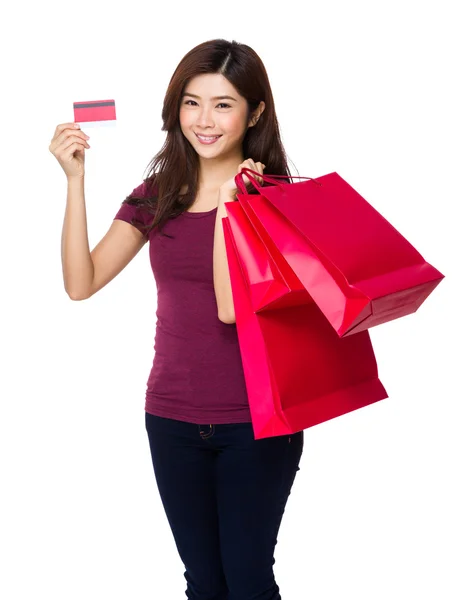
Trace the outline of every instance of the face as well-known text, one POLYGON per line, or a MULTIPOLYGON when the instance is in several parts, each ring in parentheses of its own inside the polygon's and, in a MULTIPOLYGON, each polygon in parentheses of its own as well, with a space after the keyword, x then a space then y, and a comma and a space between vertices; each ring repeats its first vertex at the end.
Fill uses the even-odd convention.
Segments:
MULTIPOLYGON (((241 151, 242 143, 248 128, 253 122, 247 123, 248 102, 236 90, 228 80, 221 74, 202 74, 191 79, 185 88, 181 100, 179 115, 181 129, 184 135, 199 155, 204 158, 213 158, 241 151), (217 140, 210 143, 202 143, 197 135, 212 137, 219 136, 217 140), (218 96, 227 96, 224 98, 215 98, 218 96)), ((257 110, 256 114, 262 111, 257 110)))

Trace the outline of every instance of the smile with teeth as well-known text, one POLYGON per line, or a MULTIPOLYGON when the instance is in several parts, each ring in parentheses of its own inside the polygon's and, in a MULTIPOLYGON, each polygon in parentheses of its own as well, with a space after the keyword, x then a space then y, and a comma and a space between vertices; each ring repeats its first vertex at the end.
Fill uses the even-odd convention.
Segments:
POLYGON ((217 140, 222 135, 214 136, 204 136, 199 134, 195 134, 200 141, 209 142, 211 142, 217 140))

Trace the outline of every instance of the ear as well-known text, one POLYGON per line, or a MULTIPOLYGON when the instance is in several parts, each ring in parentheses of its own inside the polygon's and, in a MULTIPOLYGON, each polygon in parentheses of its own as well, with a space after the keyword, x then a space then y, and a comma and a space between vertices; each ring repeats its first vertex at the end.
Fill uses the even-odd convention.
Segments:
POLYGON ((250 120, 249 127, 256 125, 261 115, 265 108, 265 104, 264 101, 261 101, 257 109, 255 110, 253 115, 250 120))

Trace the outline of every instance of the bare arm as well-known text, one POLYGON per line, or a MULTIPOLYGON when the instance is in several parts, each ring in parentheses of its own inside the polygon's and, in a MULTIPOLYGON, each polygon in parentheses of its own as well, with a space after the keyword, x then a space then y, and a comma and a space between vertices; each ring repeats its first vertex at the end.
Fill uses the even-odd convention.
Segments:
POLYGON ((218 208, 216 218, 214 237, 213 266, 214 282, 214 286, 218 309, 218 318, 223 322, 227 324, 236 323, 229 269, 226 251, 222 220, 227 214, 224 203, 234 201, 234 197, 224 192, 220 191, 218 208))
MULTIPOLYGON (((227 202, 232 202, 237 200, 236 196, 238 191, 235 181, 235 176, 220 186, 219 193, 218 209, 216 218, 214 238, 213 264, 214 286, 218 310, 218 318, 223 322, 229 324, 236 323, 235 311, 228 263, 225 242, 222 219, 228 215, 224 204, 227 202)), ((247 168, 259 172, 262 176, 265 165, 260 162, 255 162, 250 158, 242 162, 238 167, 238 174, 243 168, 247 168)), ((249 181, 247 176, 243 175, 243 181, 247 186, 249 181)), ((261 186, 264 180, 261 177, 255 176, 261 186)))
POLYGON ((89 298, 113 279, 134 257, 141 249, 145 243, 142 233, 129 223, 117 219, 113 221, 108 231, 94 249, 90 253, 88 238, 86 211, 84 193, 84 178, 68 178, 67 202, 62 233, 61 250, 63 274, 65 290, 72 300, 81 300, 89 298))
POLYGON ((73 177, 67 179, 67 199, 61 241, 61 256, 64 284, 65 290, 72 299, 80 299, 83 295, 83 291, 88 289, 93 278, 94 268, 90 253, 88 241, 86 210, 84 192, 84 177, 73 177))

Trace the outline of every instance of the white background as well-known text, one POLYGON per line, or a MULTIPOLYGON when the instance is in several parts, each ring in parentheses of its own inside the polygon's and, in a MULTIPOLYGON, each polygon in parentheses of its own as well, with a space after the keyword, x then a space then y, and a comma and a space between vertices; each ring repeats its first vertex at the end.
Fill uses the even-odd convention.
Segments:
POLYGON ((2 271, 2 356, 0 438, 1 475, 0 596, 6 600, 136 600, 185 598, 183 569, 157 491, 144 424, 144 390, 153 357, 156 293, 146 247, 113 282, 88 301, 72 302, 63 289, 60 247, 66 195, 66 176, 48 149, 57 124, 73 120, 72 102, 115 98, 118 126, 89 131, 91 149, 86 151, 86 197, 91 249, 105 234, 123 199, 142 181, 148 163, 164 142, 160 110, 170 77, 183 55, 200 42, 219 37, 251 45, 263 60, 271 82, 284 143, 293 174, 313 177, 336 171, 383 214, 446 278, 415 314, 370 330, 381 376, 390 398, 305 431, 305 449, 280 530, 274 569, 283 600, 460 600, 460 583, 460 352, 459 217, 454 216, 460 200, 460 36, 454 1, 232 3, 147 3, 135 2, 23 3, 5 14, 2 42, 2 192, 1 249, 2 271))

